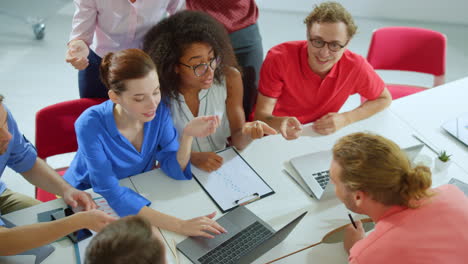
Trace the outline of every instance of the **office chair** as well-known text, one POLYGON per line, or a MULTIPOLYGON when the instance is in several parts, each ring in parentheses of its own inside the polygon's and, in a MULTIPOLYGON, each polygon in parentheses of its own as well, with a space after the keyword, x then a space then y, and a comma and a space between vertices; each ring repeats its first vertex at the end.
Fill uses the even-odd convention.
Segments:
MULTIPOLYGON (((105 98, 82 98, 63 102, 48 106, 38 111, 36 115, 36 129, 35 133, 36 141, 36 146, 38 157, 45 160, 49 157, 60 154, 74 152, 78 149, 74 125, 75 121, 81 114, 85 110, 91 106, 98 104, 106 100, 105 98)), ((44 202, 56 199, 56 195, 46 192, 46 191, 36 187, 35 192, 36 199, 44 202)), ((67 167, 55 169, 62 177, 67 168, 67 167)))
MULTIPOLYGON (((409 71, 430 74, 434 76, 434 87, 445 83, 446 39, 445 35, 438 32, 422 28, 408 27, 385 27, 374 30, 367 58, 368 62, 373 66, 375 70, 390 70, 409 71)), ((408 85, 386 84, 387 87, 392 95, 393 100, 425 90, 427 88, 408 85)))

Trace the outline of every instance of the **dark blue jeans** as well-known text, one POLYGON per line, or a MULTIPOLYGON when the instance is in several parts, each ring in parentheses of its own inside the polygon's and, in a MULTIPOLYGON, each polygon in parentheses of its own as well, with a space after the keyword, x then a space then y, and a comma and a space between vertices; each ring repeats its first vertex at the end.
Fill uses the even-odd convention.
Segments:
POLYGON ((102 60, 95 52, 90 49, 90 52, 88 57, 89 63, 87 68, 78 72, 79 90, 80 98, 108 98, 108 90, 100 80, 99 71, 99 67, 102 60))
POLYGON ((262 40, 257 23, 250 26, 232 33, 229 35, 231 40, 232 45, 239 64, 242 68, 242 75, 244 90, 243 101, 243 105, 246 117, 247 120, 256 102, 258 82, 260 69, 263 62, 263 53, 262 40))

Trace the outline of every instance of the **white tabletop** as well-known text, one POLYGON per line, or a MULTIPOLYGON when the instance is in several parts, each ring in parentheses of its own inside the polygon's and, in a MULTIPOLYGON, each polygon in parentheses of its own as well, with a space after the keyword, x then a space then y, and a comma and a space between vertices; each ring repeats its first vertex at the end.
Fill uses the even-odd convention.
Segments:
MULTIPOLYGON (((349 222, 347 211, 341 202, 332 194, 324 197, 318 201, 306 195, 293 181, 281 172, 285 163, 293 157, 312 152, 330 149, 338 138, 350 133, 360 131, 371 131, 385 136, 393 140, 403 147, 419 143, 411 136, 414 131, 392 113, 387 110, 368 119, 347 127, 335 134, 327 136, 321 136, 313 132, 310 126, 306 126, 304 136, 292 141, 286 141, 279 135, 266 137, 255 141, 240 153, 268 184, 275 190, 275 194, 264 198, 246 206, 277 230, 305 211, 309 212, 285 241, 253 263, 263 263, 321 240, 324 234, 333 229, 349 222)), ((153 202, 151 207, 169 214, 186 219, 216 211, 219 212, 215 205, 195 181, 176 181, 169 178, 159 171, 152 171, 132 178, 137 190, 153 202)), ((341 243, 332 245, 321 245, 313 249, 305 251, 284 260, 279 263, 346 263, 347 257, 341 243)), ((434 174, 434 187, 447 182, 452 176, 467 181, 468 175, 455 165, 450 167, 448 173, 442 173, 434 174)), ((182 241, 186 237, 167 231, 162 232, 167 240, 182 241)), ((436 156, 426 148, 422 154, 432 158, 436 156)), ((179 254, 182 263, 190 263, 183 255, 179 254)))
MULTIPOLYGON (((314 133, 309 125, 305 127, 304 135, 297 140, 287 141, 279 135, 265 137, 255 141, 240 153, 268 184, 274 189, 276 193, 246 206, 277 230, 305 211, 309 212, 306 216, 286 239, 280 244, 253 263, 264 263, 308 245, 320 241, 324 234, 333 229, 349 222, 346 209, 331 192, 318 201, 308 196, 289 178, 282 173, 285 163, 294 157, 308 153, 331 149, 337 139, 349 133, 360 131, 369 131, 380 134, 391 139, 404 148, 419 142, 411 136, 416 131, 391 111, 386 110, 368 119, 356 123, 344 128, 333 135, 323 136, 314 133)), ((152 202, 151 207, 165 213, 173 215, 183 219, 187 219, 217 211, 219 218, 220 213, 216 206, 201 188, 196 181, 177 181, 168 177, 159 169, 125 179, 122 184, 129 187, 133 187, 152 202)), ((346 263, 347 258, 342 243, 320 245, 285 259, 279 263, 346 263)), ((62 200, 57 200, 4 216, 18 225, 36 222, 36 213, 64 205, 62 200)), ((73 250, 70 242, 65 241, 53 244, 57 249, 44 263, 73 263, 73 250)), ((468 174, 456 164, 453 164, 446 173, 437 173, 433 175, 434 186, 446 183, 452 176, 468 182, 468 174)), ((169 243, 173 240, 181 242, 185 237, 165 230, 163 234, 169 243)), ((436 156, 426 148, 422 154, 431 159, 436 156)), ((183 255, 179 253, 180 263, 190 263, 183 255)))
POLYGON ((454 119, 464 113, 468 113, 468 77, 465 78, 422 92, 393 101, 390 110, 396 114, 419 134, 439 151, 444 150, 453 155, 452 159, 468 173, 468 147, 453 137, 440 126, 447 121, 454 119))

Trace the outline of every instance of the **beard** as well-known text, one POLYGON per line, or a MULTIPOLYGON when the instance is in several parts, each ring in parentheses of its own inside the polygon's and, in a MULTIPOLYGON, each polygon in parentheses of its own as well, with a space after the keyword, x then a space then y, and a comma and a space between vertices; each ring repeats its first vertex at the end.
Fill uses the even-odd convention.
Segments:
POLYGON ((353 198, 351 193, 347 193, 344 198, 343 202, 346 207, 346 208, 355 213, 359 213, 360 214, 359 210, 356 204, 354 199, 353 198))

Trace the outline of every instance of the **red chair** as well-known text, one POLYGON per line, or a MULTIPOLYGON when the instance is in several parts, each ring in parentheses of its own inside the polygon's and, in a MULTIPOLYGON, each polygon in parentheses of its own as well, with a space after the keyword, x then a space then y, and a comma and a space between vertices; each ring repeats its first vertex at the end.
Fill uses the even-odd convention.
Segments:
MULTIPOLYGON (((441 33, 427 29, 410 27, 386 27, 374 30, 367 58, 368 62, 377 70, 390 70, 409 71, 430 74, 434 76, 434 87, 445 83, 446 53, 446 37, 441 33)), ((425 90, 426 88, 416 86, 387 84, 387 86, 394 100, 405 96, 425 90)))
MULTIPOLYGON (((46 107, 37 112, 36 117, 36 132, 35 130, 36 146, 37 152, 39 157, 45 160, 49 157, 60 154, 74 152, 78 149, 74 125, 75 121, 81 114, 85 110, 89 107, 100 103, 106 100, 105 98, 84 98, 59 103, 46 107)), ((56 195, 47 192, 39 188, 35 188, 35 198, 44 202, 56 199, 56 195)), ((59 174, 63 176, 67 168, 67 167, 56 169, 59 174)))

